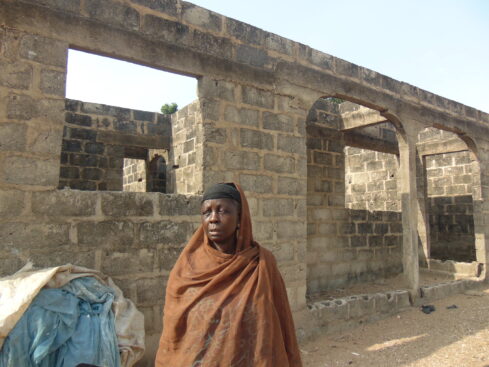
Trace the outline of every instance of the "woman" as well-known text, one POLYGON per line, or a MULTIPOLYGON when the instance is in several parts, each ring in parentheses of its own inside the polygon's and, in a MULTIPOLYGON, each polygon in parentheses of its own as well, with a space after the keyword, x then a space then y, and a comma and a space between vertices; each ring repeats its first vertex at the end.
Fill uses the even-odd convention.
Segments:
POLYGON ((237 184, 217 184, 205 192, 201 207, 202 224, 192 237, 174 266, 167 285, 162 334, 155 364, 159 367, 302 367, 292 318, 284 284, 272 254, 253 240, 249 207, 243 192, 237 184))

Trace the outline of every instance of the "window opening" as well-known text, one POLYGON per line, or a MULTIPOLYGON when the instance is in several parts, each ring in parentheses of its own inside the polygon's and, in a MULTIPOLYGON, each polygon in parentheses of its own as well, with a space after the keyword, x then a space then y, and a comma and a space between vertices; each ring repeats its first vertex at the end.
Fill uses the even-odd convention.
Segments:
POLYGON ((65 126, 62 143, 59 189, 68 188, 86 190, 135 191, 142 192, 149 191, 166 192, 167 188, 167 165, 172 142, 172 119, 176 117, 175 111, 183 109, 196 99, 197 83, 196 79, 162 71, 122 61, 75 50, 69 50, 66 96, 65 126))

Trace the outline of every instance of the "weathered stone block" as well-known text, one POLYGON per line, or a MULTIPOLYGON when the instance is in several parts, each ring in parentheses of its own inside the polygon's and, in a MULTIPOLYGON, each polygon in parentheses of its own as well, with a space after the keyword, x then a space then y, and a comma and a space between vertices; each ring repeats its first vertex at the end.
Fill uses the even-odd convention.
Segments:
POLYGON ((224 119, 227 121, 249 126, 258 127, 259 121, 259 111, 255 110, 243 108, 239 109, 234 106, 230 105, 226 107, 224 115, 224 119))
POLYGON ((8 88, 21 89, 29 89, 32 81, 32 66, 18 62, 12 63, 14 62, 0 61, 0 85, 8 88))
POLYGON ((66 65, 68 45, 59 41, 29 34, 21 38, 19 53, 21 57, 40 63, 64 68, 66 65))
POLYGON ((92 124, 92 117, 88 115, 76 114, 77 113, 66 112, 65 115, 65 122, 71 124, 82 126, 90 127, 92 124))
POLYGON ((60 167, 60 178, 63 179, 78 179, 80 176, 80 172, 78 167, 60 167))
POLYGON ((0 191, 0 217, 13 217, 17 216, 21 214, 25 207, 24 196, 24 192, 15 190, 8 190, 4 191, 0 191))
POLYGON ((192 36, 189 40, 190 47, 191 47, 201 52, 210 55, 214 55, 226 59, 231 59, 233 55, 234 44, 231 40, 227 38, 221 37, 194 29, 192 32, 192 36))
POLYGON ((275 224, 272 222, 255 221, 253 224, 253 233, 254 239, 255 239, 259 242, 263 242, 272 240, 276 231, 275 224))
POLYGON ((175 0, 131 0, 131 2, 142 5, 151 9, 159 11, 175 17, 177 16, 177 1, 175 0))
POLYGON ((313 154, 314 159, 314 163, 321 165, 330 166, 333 164, 333 155, 329 153, 314 151, 313 154))
POLYGON ((165 300, 165 291, 167 280, 164 276, 158 276, 153 278, 148 278, 138 279, 136 282, 137 296, 137 300, 138 304, 148 304, 152 305, 160 303, 165 300))
POLYGON ((264 168, 267 170, 279 173, 291 173, 295 172, 295 158, 280 156, 276 155, 268 154, 264 158, 264 168))
POLYGON ((46 94, 50 94, 62 97, 65 97, 66 73, 53 70, 45 69, 41 71, 41 81, 40 88, 42 92, 46 94))
POLYGON ((304 138, 292 136, 284 135, 278 135, 277 142, 277 149, 290 153, 300 154, 302 155, 306 152, 304 138))
POLYGON ((91 141, 95 141, 97 136, 97 131, 87 129, 71 128, 67 128, 67 136, 71 138, 71 139, 75 139, 91 141))
POLYGON ((366 247, 367 245, 367 237, 365 236, 354 236, 350 237, 350 246, 353 247, 366 247))
POLYGON ((7 257, 9 258, 4 258, 0 259, 0 276, 2 277, 11 275, 21 269, 25 262, 26 261, 24 261, 17 257, 7 257))
POLYGON ((32 198, 32 213, 39 215, 44 215, 64 217, 81 216, 90 216, 95 215, 96 210, 97 194, 88 192, 82 192, 67 190, 55 191, 48 191, 33 193, 32 198))
POLYGON ((103 178, 103 171, 97 168, 84 168, 83 170, 82 168, 81 175, 82 179, 86 180, 90 180, 97 181, 103 178))
POLYGON ((235 84, 221 80, 217 80, 205 77, 199 79, 198 84, 198 93, 200 98, 216 98, 223 99, 229 101, 234 101, 234 94, 235 84))
POLYGON ((58 184, 59 164, 59 159, 48 159, 44 160, 36 158, 31 158, 16 156, 5 157, 3 161, 3 180, 8 183, 28 185, 52 186, 54 187, 58 184))
POLYGON ((375 310, 374 305, 374 297, 367 295, 360 295, 358 296, 351 296, 346 299, 348 306, 348 317, 351 319, 363 318, 370 315, 374 313, 375 310))
POLYGON ((266 32, 258 28, 231 18, 225 18, 226 24, 226 29, 229 35, 248 44, 252 44, 260 46, 264 44, 266 32))
POLYGON ((196 26, 200 27, 213 32, 220 32, 222 25, 222 16, 218 14, 205 9, 186 2, 184 2, 182 9, 182 17, 184 21, 196 26))
POLYGON ((88 154, 103 154, 105 149, 105 145, 101 143, 92 143, 88 142, 90 143, 86 143, 84 147, 84 151, 88 154))
POLYGON ((30 96, 14 94, 10 94, 7 98, 7 116, 9 119, 28 120, 39 116, 39 108, 37 102, 30 96))
POLYGON ((388 292, 386 293, 377 293, 373 295, 374 299, 375 306, 375 310, 376 312, 385 313, 391 313, 396 311, 396 298, 392 293, 388 292))
POLYGON ((137 110, 133 110, 132 113, 133 113, 133 117, 135 120, 151 122, 155 121, 155 113, 151 112, 137 110))
POLYGON ((294 200, 290 199, 263 199, 263 216, 271 216, 273 217, 278 216, 294 216, 294 200))
POLYGON ((86 247, 107 248, 115 248, 119 249, 128 247, 132 245, 134 241, 134 224, 126 221, 103 221, 101 222, 84 222, 78 223, 77 228, 78 241, 79 245, 86 247))
POLYGON ((306 195, 307 189, 307 184, 305 180, 301 180, 293 178, 285 177, 278 177, 278 194, 282 194, 295 196, 299 196, 306 195))
POLYGON ((256 153, 252 152, 240 151, 227 151, 224 156, 224 164, 225 168, 229 169, 244 170, 260 170, 260 156, 256 153))
POLYGON ((71 154, 70 157, 70 164, 74 166, 81 167, 97 167, 98 165, 98 157, 93 155, 83 154, 71 154))
POLYGON ((250 65, 259 67, 263 67, 270 63, 270 59, 266 51, 262 49, 249 46, 245 44, 241 44, 237 46, 236 57, 237 62, 239 62, 250 65))
POLYGON ((137 130, 137 126, 136 122, 133 121, 121 120, 118 119, 113 122, 114 129, 125 133, 136 134, 137 130))
POLYGON ((363 67, 360 67, 360 79, 366 83, 375 86, 381 87, 382 80, 381 75, 374 71, 363 67))
POLYGON ((246 174, 240 174, 240 183, 244 190, 253 192, 262 193, 272 193, 272 178, 267 176, 256 175, 246 174))
POLYGON ((290 40, 271 33, 267 33, 266 36, 265 44, 268 49, 287 55, 292 56, 294 47, 294 42, 290 40))
POLYGON ((274 150, 274 140, 272 135, 270 134, 255 130, 246 129, 242 128, 240 131, 240 142, 242 147, 248 148, 252 148, 264 150, 274 150))
POLYGON ((53 155, 60 155, 60 147, 59 143, 62 137, 62 132, 61 128, 55 127, 50 127, 48 126, 44 129, 30 127, 27 135, 28 139, 27 143, 28 151, 38 153, 45 153, 53 155))
POLYGON ((289 116, 282 114, 276 114, 267 112, 263 112, 263 129, 291 132, 294 130, 294 119, 289 116))
POLYGON ((150 222, 141 223, 139 230, 139 243, 143 246, 151 246, 160 244, 163 245, 172 245, 176 247, 185 244, 192 234, 191 228, 191 224, 187 222, 168 222, 157 222, 156 223, 150 222))
POLYGON ((24 151, 26 147, 26 136, 27 128, 25 124, 19 123, 2 123, 0 126, 1 131, 0 138, 0 151, 24 151))
POLYGON ((143 193, 120 192, 122 193, 105 193, 101 194, 102 204, 102 213, 107 216, 114 217, 146 216, 152 216, 154 212, 153 205, 153 201, 157 194, 143 193))
POLYGON ((80 0, 38 0, 37 3, 51 7, 57 8, 66 11, 74 13, 78 13, 80 8, 80 0))
POLYGON ((156 252, 148 249, 141 249, 139 250, 124 252, 107 252, 102 258, 102 272, 110 276, 127 275, 134 275, 140 273, 147 273, 153 271, 154 263, 156 256, 156 252))
POLYGON ((242 102, 251 105, 271 109, 273 109, 274 105, 274 95, 270 92, 250 87, 242 86, 242 102))
POLYGON ((301 238, 305 236, 306 232, 306 226, 304 222, 282 221, 278 223, 277 232, 277 239, 284 239, 301 238))
POLYGON ((87 0, 85 3, 85 9, 90 17, 97 20, 131 30, 139 30, 139 13, 133 8, 121 3, 110 0, 107 0, 103 2, 96 0, 87 0))
POLYGON ((152 36, 157 37, 171 43, 189 43, 191 38, 191 33, 189 27, 183 24, 148 14, 144 16, 142 27, 143 32, 152 36))
POLYGON ((170 271, 173 267, 179 256, 183 248, 181 247, 173 247, 165 246, 160 249, 158 249, 157 254, 157 267, 161 273, 161 271, 170 271))
POLYGON ((129 109, 117 107, 101 104, 85 102, 81 103, 80 111, 83 113, 99 115, 106 115, 116 117, 121 120, 131 120, 131 114, 129 109))
POLYGON ((35 248, 54 249, 57 247, 70 244, 69 235, 70 224, 64 223, 57 224, 35 223, 20 223, 13 222, 9 223, 0 223, 0 249, 9 251, 16 250, 27 250, 35 248))

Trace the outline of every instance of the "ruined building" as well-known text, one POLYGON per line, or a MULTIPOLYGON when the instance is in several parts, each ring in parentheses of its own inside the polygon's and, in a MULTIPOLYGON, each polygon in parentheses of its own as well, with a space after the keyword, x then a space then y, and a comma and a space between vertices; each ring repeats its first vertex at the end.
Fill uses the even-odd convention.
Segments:
POLYGON ((415 302, 468 286, 468 280, 420 288, 419 274, 425 269, 482 280, 486 279, 489 251, 489 115, 300 44, 180 0, 2 0, 0 10, 0 275, 13 274, 30 259, 39 267, 71 263, 101 270, 112 277, 145 315, 148 351, 146 361, 151 361, 161 330, 165 283, 170 270, 181 249, 199 223, 198 210, 203 189, 216 182, 238 181, 248 193, 256 239, 277 256, 301 338, 395 311, 415 302), (198 99, 171 116, 65 99, 66 58, 69 49, 81 50, 198 78, 198 99), (402 276, 406 282, 401 290, 388 289, 376 294, 321 301, 321 296, 337 289, 402 276))

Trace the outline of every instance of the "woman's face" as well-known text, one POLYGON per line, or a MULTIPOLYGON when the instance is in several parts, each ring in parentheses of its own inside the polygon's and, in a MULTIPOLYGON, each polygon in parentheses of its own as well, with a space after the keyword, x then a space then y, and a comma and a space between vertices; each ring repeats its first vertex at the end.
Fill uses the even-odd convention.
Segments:
POLYGON ((238 227, 240 215, 239 214, 239 204, 235 201, 231 199, 211 199, 203 202, 201 206, 201 219, 204 231, 209 239, 209 240, 213 242, 220 251, 225 250, 234 251, 236 238, 235 234, 238 227))

